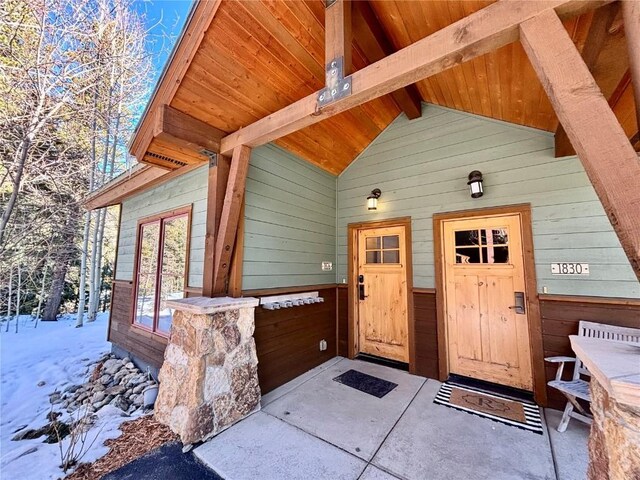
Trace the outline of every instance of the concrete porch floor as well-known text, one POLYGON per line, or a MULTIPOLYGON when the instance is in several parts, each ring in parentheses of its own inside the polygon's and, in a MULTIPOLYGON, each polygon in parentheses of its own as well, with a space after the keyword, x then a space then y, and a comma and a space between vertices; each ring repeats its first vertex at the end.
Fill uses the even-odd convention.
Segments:
POLYGON ((549 410, 544 411, 547 426, 543 436, 433 403, 434 398, 440 386, 439 382, 378 365, 336 357, 264 396, 261 411, 250 416, 199 447, 194 452, 198 458, 226 480, 279 479, 410 480, 439 479, 541 479, 576 480, 586 478, 588 426, 572 420, 566 433, 560 434, 555 430, 561 416, 560 412, 549 410), (381 399, 333 381, 335 377, 352 368, 398 384, 394 390, 381 399))

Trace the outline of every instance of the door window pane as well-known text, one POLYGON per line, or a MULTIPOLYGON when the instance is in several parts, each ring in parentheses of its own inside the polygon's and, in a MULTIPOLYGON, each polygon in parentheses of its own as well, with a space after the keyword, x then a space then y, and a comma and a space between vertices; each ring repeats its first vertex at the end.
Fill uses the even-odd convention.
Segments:
POLYGON ((488 263, 491 264, 496 263, 500 263, 504 264, 509 263, 509 254, 507 246, 495 246, 491 247, 487 247, 483 248, 483 256, 485 260, 484 263, 488 263))
POLYGON ((138 265, 138 275, 135 322, 150 329, 153 328, 156 299, 156 295, 159 240, 160 222, 149 224, 141 226, 138 265))
POLYGON ((479 245, 479 234, 478 230, 467 230, 463 231, 459 231, 455 232, 455 245, 459 247, 460 246, 470 246, 479 245))
POLYGON ((471 247, 472 248, 456 248, 456 264, 468 264, 470 263, 475 264, 482 263, 480 253, 480 249, 471 247))
POLYGON ((400 258, 399 254, 399 250, 384 250, 383 253, 383 263, 387 264, 390 263, 395 263, 395 264, 399 263, 400 258))
POLYGON ((399 236, 397 235, 394 235, 390 236, 384 236, 383 239, 383 249, 398 249, 399 247, 399 236))
POLYGON ((159 308, 157 330, 164 333, 169 333, 173 314, 173 310, 166 307, 166 300, 184 298, 184 281, 186 267, 187 243, 187 215, 169 219, 164 222, 164 227, 162 261, 162 269, 160 281, 160 303, 159 308))
POLYGON ((366 237, 366 248, 367 250, 374 249, 380 249, 380 245, 381 239, 380 237, 366 237))
POLYGON ((367 251, 366 254, 366 263, 369 264, 374 264, 381 263, 381 252, 379 251, 367 251))

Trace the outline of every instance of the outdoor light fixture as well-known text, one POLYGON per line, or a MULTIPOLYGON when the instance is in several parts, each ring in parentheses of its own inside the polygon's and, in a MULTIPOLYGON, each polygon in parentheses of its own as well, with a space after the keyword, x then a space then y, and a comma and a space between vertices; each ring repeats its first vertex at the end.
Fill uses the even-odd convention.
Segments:
POLYGON ((478 198, 483 196, 483 179, 481 171, 473 170, 468 176, 468 180, 467 184, 469 185, 471 196, 473 198, 478 198))
POLYGON ((367 206, 368 210, 373 211, 377 210, 377 203, 378 199, 381 195, 381 190, 377 188, 376 188, 371 191, 371 193, 367 198, 367 206))

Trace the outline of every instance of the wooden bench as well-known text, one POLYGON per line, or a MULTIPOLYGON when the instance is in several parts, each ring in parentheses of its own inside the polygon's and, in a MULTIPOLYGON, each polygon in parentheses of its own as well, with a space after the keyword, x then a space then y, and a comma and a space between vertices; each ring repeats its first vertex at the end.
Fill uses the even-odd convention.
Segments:
MULTIPOLYGON (((577 399, 581 399, 590 403, 589 381, 585 377, 589 378, 590 374, 579 358, 558 356, 544 358, 547 362, 559 364, 555 379, 549 382, 548 385, 558 390, 566 396, 568 401, 565 408, 563 416, 557 428, 560 433, 565 431, 571 418, 575 418, 591 425, 592 417, 581 406, 577 399), (573 375, 571 380, 561 380, 566 362, 575 362, 573 375)), ((591 338, 596 338, 605 340, 640 344, 640 329, 623 327, 584 321, 580 321, 578 335, 591 338)))

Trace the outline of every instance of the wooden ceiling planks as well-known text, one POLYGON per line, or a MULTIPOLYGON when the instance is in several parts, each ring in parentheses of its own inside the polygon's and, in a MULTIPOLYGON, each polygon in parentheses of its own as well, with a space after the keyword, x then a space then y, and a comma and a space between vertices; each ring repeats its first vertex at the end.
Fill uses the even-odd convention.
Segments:
MULTIPOLYGON (((554 131, 557 125, 557 119, 543 89, 520 44, 514 43, 421 81, 417 84, 424 101, 472 113, 545 130, 554 131)), ((487 0, 464 0, 416 2, 395 0, 371 2, 373 8, 383 25, 396 49, 401 49, 439 30, 452 23, 493 3, 487 0)), ((565 26, 581 50, 593 15, 589 13, 566 21, 565 26)))
MULTIPOLYGON (((259 0, 237 2, 223 0, 217 11, 171 101, 171 106, 230 134, 324 87, 324 0, 287 1, 259 0)), ((420 81, 415 85, 424 101, 501 120, 551 131, 556 129, 558 121, 549 101, 520 43, 516 42, 420 81)), ((276 143, 331 173, 340 173, 402 110, 389 94, 279 139, 276 143)), ((392 47, 399 50, 491 4, 492 0, 415 1, 386 0, 370 2, 371 9, 392 47)), ((607 99, 613 93, 627 67, 623 30, 618 23, 610 32, 593 72, 607 99)), ((171 154, 184 163, 202 162, 204 157, 153 139, 148 150, 159 155, 171 154)), ((590 13, 567 21, 563 24, 580 50, 583 46, 592 18, 590 13)), ((353 66, 356 71, 370 64, 354 37, 353 66)), ((629 124, 627 94, 616 112, 629 124)))
MULTIPOLYGON (((324 84, 324 28, 308 5, 324 9, 322 0, 311 2, 285 2, 266 0, 246 2, 222 2, 220 7, 172 102, 172 106, 219 129, 232 132, 272 113, 320 89, 324 84)), ((278 140, 279 144, 329 172, 340 173, 399 113, 398 107, 388 99, 379 99, 278 140)), ((366 61, 360 51, 354 51, 354 65, 358 68, 366 67, 366 61)))

